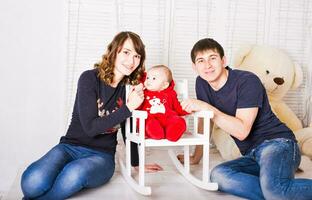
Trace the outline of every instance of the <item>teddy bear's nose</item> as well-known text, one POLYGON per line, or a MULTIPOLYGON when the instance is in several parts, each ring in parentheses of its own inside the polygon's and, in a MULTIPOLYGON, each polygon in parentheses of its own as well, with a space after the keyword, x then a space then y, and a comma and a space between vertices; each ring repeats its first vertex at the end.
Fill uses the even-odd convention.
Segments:
POLYGON ((283 78, 277 77, 273 79, 276 84, 278 85, 282 85, 284 82, 283 78))

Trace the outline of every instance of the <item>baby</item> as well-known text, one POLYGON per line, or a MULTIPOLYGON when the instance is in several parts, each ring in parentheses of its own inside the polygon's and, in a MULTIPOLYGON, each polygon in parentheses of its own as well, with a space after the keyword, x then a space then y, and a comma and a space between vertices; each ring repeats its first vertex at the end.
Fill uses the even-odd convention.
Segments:
POLYGON ((174 82, 172 77, 172 73, 169 68, 163 65, 152 66, 147 72, 144 82, 144 88, 145 86, 144 95, 145 99, 139 109, 144 110, 148 112, 148 116, 146 122, 146 137, 154 139, 161 139, 165 138, 171 141, 177 141, 182 135, 186 129, 186 122, 181 116, 188 114, 187 112, 183 110, 177 98, 177 94, 174 90, 174 82))

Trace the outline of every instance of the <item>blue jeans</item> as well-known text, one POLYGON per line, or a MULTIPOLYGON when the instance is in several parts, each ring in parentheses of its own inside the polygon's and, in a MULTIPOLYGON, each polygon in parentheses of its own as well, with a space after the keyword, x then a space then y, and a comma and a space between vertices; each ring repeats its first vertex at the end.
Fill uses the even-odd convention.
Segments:
POLYGON ((23 173, 21 181, 21 187, 24 195, 24 199, 60 200, 65 199, 71 196, 84 188, 91 188, 99 186, 109 181, 113 174, 115 167, 114 156, 108 153, 101 152, 84 147, 67 144, 58 144, 45 155, 37 161, 31 164, 23 173))
POLYGON ((215 167, 211 172, 211 181, 219 183, 219 190, 228 193, 249 199, 281 199, 285 200, 290 199, 307 199, 312 200, 312 180, 308 179, 295 179, 294 175, 300 163, 301 157, 297 143, 288 139, 278 138, 265 141, 257 147, 253 149, 246 155, 234 160, 223 163, 215 167))

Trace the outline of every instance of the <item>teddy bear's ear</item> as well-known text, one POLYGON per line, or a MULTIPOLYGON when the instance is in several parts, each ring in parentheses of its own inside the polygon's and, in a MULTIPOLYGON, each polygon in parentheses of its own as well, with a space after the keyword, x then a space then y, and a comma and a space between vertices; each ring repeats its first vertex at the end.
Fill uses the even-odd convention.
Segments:
POLYGON ((294 89, 298 88, 302 82, 303 80, 303 73, 301 67, 298 63, 294 63, 295 73, 295 74, 292 86, 291 88, 294 89))
POLYGON ((243 62, 245 58, 251 51, 253 47, 253 45, 245 45, 241 47, 240 47, 236 53, 234 59, 234 67, 236 67, 240 66, 242 62, 243 62))

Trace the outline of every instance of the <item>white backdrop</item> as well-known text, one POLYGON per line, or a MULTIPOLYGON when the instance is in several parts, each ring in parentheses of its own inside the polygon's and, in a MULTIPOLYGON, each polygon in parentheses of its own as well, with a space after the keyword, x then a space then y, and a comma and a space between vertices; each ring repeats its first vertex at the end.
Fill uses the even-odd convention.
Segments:
POLYGON ((123 30, 131 30, 141 35, 147 50, 147 67, 156 64, 166 64, 173 69, 176 78, 188 77, 191 84, 190 92, 193 88, 195 75, 192 70, 189 52, 194 42, 203 37, 212 37, 216 39, 223 45, 231 63, 232 55, 239 46, 244 43, 270 44, 286 51, 292 58, 303 66, 305 71, 305 84, 301 86, 297 92, 289 93, 286 99, 298 116, 303 120, 306 110, 304 105, 308 96, 306 92, 309 84, 307 78, 311 68, 311 34, 307 33, 311 30, 312 16, 312 2, 308 0, 250 0, 246 1, 236 0, 126 0, 32 0, 25 1, 10 0, 0 0, 0 89, 1 93, 0 104, 0 192, 8 190, 16 174, 17 170, 38 158, 58 142, 60 136, 65 133, 68 120, 71 113, 73 99, 78 77, 83 70, 91 68, 95 62, 99 61, 108 43, 117 32, 123 30))
POLYGON ((0 89, 1 93, 0 104, 0 192, 8 190, 17 173, 18 169, 40 157, 49 149, 58 142, 59 138, 63 133, 65 81, 66 63, 67 2, 59 0, 30 0, 26 1, 10 0, 0 0, 0 89))
POLYGON ((219 41, 224 48, 227 56, 228 64, 231 65, 233 56, 238 48, 244 44, 262 44, 274 46, 287 52, 292 59, 303 67, 304 75, 303 84, 295 91, 290 91, 284 99, 291 108, 306 125, 308 121, 307 109, 306 104, 310 95, 306 93, 312 89, 308 87, 308 68, 312 68, 309 60, 312 56, 309 48, 312 29, 312 2, 308 0, 250 0, 246 1, 238 0, 187 0, 183 1, 175 0, 111 0, 107 1, 97 0, 70 0, 69 5, 69 20, 68 71, 66 115, 70 121, 72 105, 75 95, 77 81, 81 72, 93 66, 104 52, 106 46, 117 32, 125 30, 130 30, 139 34, 146 46, 147 54, 146 68, 156 64, 166 64, 172 69, 175 79, 187 78, 190 84, 189 89, 191 96, 195 96, 194 87, 195 75, 191 67, 190 50, 195 42, 204 37, 212 37, 219 41))

